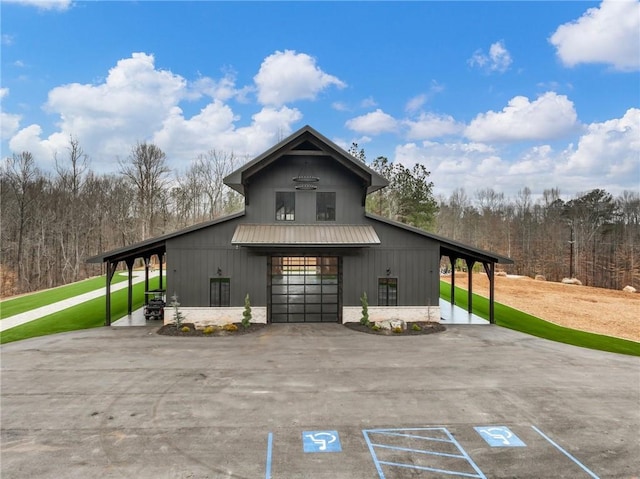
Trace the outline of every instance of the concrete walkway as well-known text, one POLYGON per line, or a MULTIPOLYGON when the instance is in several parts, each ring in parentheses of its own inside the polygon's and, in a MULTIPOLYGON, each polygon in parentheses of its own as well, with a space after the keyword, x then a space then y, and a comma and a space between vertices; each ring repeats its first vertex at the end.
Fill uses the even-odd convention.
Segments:
MULTIPOLYGON (((47 305, 22 313, 0 320, 0 332, 4 331, 9 329, 60 311, 99 297, 104 297, 106 293, 106 286, 87 293, 83 294, 47 305)), ((134 271, 133 276, 133 284, 144 282, 144 271, 134 271)), ((111 285, 111 293, 123 289, 128 286, 128 282, 124 281, 111 285)), ((149 272, 149 278, 158 276, 159 271, 149 272)), ((128 273, 118 273, 126 276, 128 273)))
POLYGON ((444 324, 462 324, 485 325, 491 324, 488 321, 472 313, 468 313, 466 309, 453 305, 447 301, 440 298, 439 303, 440 308, 441 322, 444 324))

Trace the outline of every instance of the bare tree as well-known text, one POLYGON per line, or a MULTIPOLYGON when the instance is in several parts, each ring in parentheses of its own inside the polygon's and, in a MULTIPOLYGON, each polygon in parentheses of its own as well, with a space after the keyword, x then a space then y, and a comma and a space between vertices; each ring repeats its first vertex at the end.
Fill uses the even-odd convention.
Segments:
POLYGON ((163 198, 163 191, 168 183, 168 174, 170 170, 166 162, 166 155, 160 148, 153 144, 143 143, 137 143, 132 149, 127 162, 119 161, 121 174, 130 181, 136 190, 138 220, 140 225, 140 239, 147 239, 154 234, 155 216, 156 212, 160 210, 158 202, 163 198))

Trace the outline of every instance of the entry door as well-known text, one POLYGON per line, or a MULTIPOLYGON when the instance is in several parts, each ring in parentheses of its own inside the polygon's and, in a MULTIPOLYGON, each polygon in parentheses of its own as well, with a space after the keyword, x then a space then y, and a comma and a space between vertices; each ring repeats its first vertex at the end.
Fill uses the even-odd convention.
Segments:
POLYGON ((337 322, 339 309, 339 258, 334 256, 273 256, 271 260, 271 321, 276 323, 291 322, 337 322))

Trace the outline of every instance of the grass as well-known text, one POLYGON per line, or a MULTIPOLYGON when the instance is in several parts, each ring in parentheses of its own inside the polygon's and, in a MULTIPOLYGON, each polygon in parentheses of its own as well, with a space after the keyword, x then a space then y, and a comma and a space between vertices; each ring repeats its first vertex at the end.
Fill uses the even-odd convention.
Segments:
MULTIPOLYGON (((572 329, 557 325, 518 310, 495 302, 495 320, 497 325, 538 337, 581 347, 629 355, 640 356, 640 344, 633 341, 592 333, 572 329)), ((487 320, 489 319, 489 299, 473 293, 473 313, 487 320)), ((467 291, 456 286, 456 305, 464 309, 468 307, 467 291)), ((440 297, 448 301, 451 301, 451 283, 440 281, 440 297)))
MULTIPOLYGON (((0 344, 3 344, 24 339, 58 333, 103 326, 105 322, 105 298, 103 296, 75 306, 7 330, 0 334, 0 344)), ((125 316, 127 312, 127 288, 112 293, 111 298, 112 320, 125 316)), ((133 285, 133 310, 142 306, 144 302, 144 282, 133 285)), ((150 288, 157 288, 159 284, 159 277, 150 278, 150 288)))
MULTIPOLYGON (((63 300, 79 295, 90 292, 105 286, 106 276, 101 276, 39 292, 37 292, 0 302, 0 319, 2 319, 63 300)), ((116 274, 112 280, 112 284, 128 280, 126 275, 116 274)))

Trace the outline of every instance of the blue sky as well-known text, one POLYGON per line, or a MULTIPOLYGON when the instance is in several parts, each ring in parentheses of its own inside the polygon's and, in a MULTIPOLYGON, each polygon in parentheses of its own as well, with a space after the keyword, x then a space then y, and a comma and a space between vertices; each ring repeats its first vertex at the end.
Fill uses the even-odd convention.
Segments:
POLYGON ((600 187, 616 195, 640 186, 640 2, 628 0, 553 2, 148 2, 77 2, 66 0, 1 0, 1 44, 2 157, 30 150, 43 170, 52 172, 55 157, 65 158, 70 134, 78 139, 96 172, 116 172, 137 141, 154 142, 165 151, 174 172, 184 171, 195 157, 212 149, 250 159, 307 123, 345 148, 356 141, 371 160, 380 155, 409 166, 422 162, 430 172, 436 194, 447 196, 456 188, 464 188, 468 195, 489 187, 512 198, 526 186, 536 195, 556 186, 566 198, 600 187))

